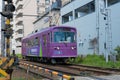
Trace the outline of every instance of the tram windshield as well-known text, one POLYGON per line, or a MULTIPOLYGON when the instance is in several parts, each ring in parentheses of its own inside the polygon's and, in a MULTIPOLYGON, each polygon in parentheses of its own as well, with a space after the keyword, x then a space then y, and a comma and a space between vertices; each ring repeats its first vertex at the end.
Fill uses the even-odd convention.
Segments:
POLYGON ((54 42, 63 43, 72 43, 76 41, 75 36, 76 38, 75 33, 76 32, 54 32, 54 42))

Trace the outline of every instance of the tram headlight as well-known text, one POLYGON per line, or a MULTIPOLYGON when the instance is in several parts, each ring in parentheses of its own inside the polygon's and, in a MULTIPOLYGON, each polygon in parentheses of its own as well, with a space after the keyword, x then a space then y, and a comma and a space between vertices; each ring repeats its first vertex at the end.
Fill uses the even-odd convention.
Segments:
POLYGON ((76 49, 76 47, 71 47, 72 50, 76 49))
POLYGON ((55 48, 59 50, 61 48, 57 47, 55 48))
POLYGON ((53 48, 59 50, 61 48, 59 47, 55 47, 53 48))
POLYGON ((75 47, 71 47, 72 51, 74 48, 75 47))

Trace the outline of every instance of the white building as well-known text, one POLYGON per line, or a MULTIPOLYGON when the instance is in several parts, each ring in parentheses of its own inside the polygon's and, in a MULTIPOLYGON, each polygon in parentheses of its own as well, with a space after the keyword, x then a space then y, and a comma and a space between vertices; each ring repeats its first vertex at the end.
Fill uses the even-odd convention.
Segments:
POLYGON ((62 25, 68 25, 73 26, 77 28, 77 39, 78 45, 77 43, 78 48, 78 52, 79 56, 81 54, 96 53, 103 54, 108 53, 113 50, 113 49, 119 45, 120 45, 120 38, 119 34, 120 34, 119 28, 120 22, 120 10, 119 12, 120 4, 120 0, 70 0, 65 0, 68 1, 68 4, 64 5, 61 10, 61 21, 62 25), (107 1, 107 6, 106 4, 105 6, 106 2, 107 1), (108 12, 108 16, 107 14, 108 12))
POLYGON ((16 53, 21 53, 21 41, 24 36, 26 36, 32 32, 34 27, 33 26, 33 22, 36 20, 37 16, 37 1, 35 0, 36 1, 30 0, 14 0, 13 2, 16 8, 15 14, 17 15, 14 15, 13 22, 13 27, 14 31, 12 43, 12 50, 15 50, 16 53))
POLYGON ((35 21, 34 22, 34 27, 35 31, 39 30, 43 28, 50 27, 52 25, 59 25, 60 23, 60 12, 61 4, 61 0, 39 0, 41 1, 38 0, 38 6, 39 6, 37 10, 39 15, 37 20, 35 21))
MULTIPOLYGON (((39 22, 38 22, 41 17, 42 17, 51 10, 50 9, 51 4, 53 4, 56 0, 34 0, 36 1, 30 0, 14 0, 14 2, 16 9, 15 14, 17 15, 15 15, 13 20, 14 22, 14 26, 13 24, 14 28, 13 26, 14 31, 12 44, 13 50, 15 50, 16 53, 21 53, 21 39, 25 36, 26 36, 34 31, 35 31, 45 26, 48 27, 49 21, 46 23, 44 23, 46 24, 42 26, 42 24, 45 24, 42 22, 48 19, 47 18, 46 16, 44 20, 43 18, 43 21, 39 22), (34 21, 34 25, 33 23, 34 21), (38 24, 35 24, 36 23, 38 24)), ((47 15, 50 16, 52 15, 47 15)), ((55 13, 57 13, 56 11, 55 13)), ((58 1, 60 0, 57 0, 58 1)))

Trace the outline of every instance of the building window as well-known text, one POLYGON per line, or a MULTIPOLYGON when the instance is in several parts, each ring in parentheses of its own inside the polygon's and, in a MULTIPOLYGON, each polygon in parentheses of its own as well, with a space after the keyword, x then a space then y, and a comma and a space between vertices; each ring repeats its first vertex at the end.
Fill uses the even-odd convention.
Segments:
POLYGON ((46 13, 50 11, 50 7, 46 7, 45 10, 46 13))
POLYGON ((39 3, 39 0, 37 0, 37 3, 39 3))
POLYGON ((76 9, 75 10, 75 18, 78 18, 86 15, 91 13, 95 11, 95 5, 94 1, 93 1, 85 5, 83 5, 83 6, 76 9))
POLYGON ((120 2, 120 0, 108 0, 108 6, 110 6, 119 2, 120 2))
POLYGON ((23 34, 23 29, 19 29, 21 30, 18 30, 18 34, 23 34))
POLYGON ((65 23, 70 21, 73 20, 73 15, 72 11, 62 16, 62 23, 65 23))
POLYGON ((50 0, 45 0, 45 4, 48 5, 50 2, 50 0))

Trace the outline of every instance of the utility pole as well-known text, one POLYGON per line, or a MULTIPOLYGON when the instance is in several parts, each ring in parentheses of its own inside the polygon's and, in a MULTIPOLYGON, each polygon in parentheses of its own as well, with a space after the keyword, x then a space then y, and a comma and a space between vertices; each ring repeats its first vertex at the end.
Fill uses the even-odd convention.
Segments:
POLYGON ((13 32, 12 28, 10 27, 12 27, 10 23, 10 21, 13 17, 13 12, 15 11, 15 7, 12 2, 12 0, 4 0, 2 1, 7 2, 7 4, 3 3, 5 4, 3 8, 5 9, 1 12, 0 13, 2 16, 6 17, 5 22, 5 26, 2 27, 5 27, 0 30, 3 31, 6 43, 5 42, 6 48, 6 53, 4 52, 2 53, 7 55, 2 57, 0 59, 1 64, 0 62, 0 75, 3 75, 5 78, 4 79, 0 77, 0 80, 11 80, 11 76, 13 71, 12 66, 12 65, 14 62, 15 58, 11 56, 10 55, 10 37, 12 36, 13 32))
POLYGON ((99 4, 99 0, 95 0, 95 5, 96 3, 95 7, 96 11, 96 25, 97 37, 96 36, 97 40, 97 45, 96 49, 97 49, 96 53, 99 54, 99 33, 100 25, 99 16, 100 18, 99 11, 100 10, 99 7, 100 9, 99 4))
MULTIPOLYGON (((108 20, 107 11, 106 13, 107 9, 107 0, 96 0, 98 4, 95 5, 98 5, 97 12, 97 14, 100 16, 101 13, 101 16, 104 15, 106 20, 107 18, 108 20)), ((108 43, 106 41, 107 37, 106 39, 107 35, 106 33, 107 29, 106 31, 106 24, 105 27, 105 41, 104 46, 105 52, 104 57, 105 55, 106 62, 108 62, 108 58, 107 45, 108 43)), ((97 19, 98 24, 99 22, 100 24, 99 20, 100 18, 99 16, 97 19)), ((107 20, 106 23, 107 25, 107 20)), ((100 26, 99 24, 97 25, 100 26)), ((98 32, 99 32, 99 31, 98 30, 98 32)))
POLYGON ((110 49, 108 45, 109 45, 109 26, 110 28, 109 23, 109 12, 107 6, 108 8, 108 6, 107 2, 108 4, 107 0, 105 0, 105 7, 103 11, 105 12, 101 13, 105 16, 106 23, 105 24, 105 45, 106 43, 105 47, 106 46, 105 50, 105 54, 106 62, 110 61, 109 60, 108 56, 110 52, 110 49))
MULTIPOLYGON (((103 15, 105 16, 106 20, 106 24, 104 25, 106 25, 105 29, 106 41, 106 54, 107 58, 109 54, 110 55, 110 59, 113 60, 113 56, 114 57, 112 53, 113 53, 112 40, 112 33, 111 20, 111 11, 112 10, 108 9, 108 4, 107 0, 106 0, 105 5, 106 5, 105 9, 105 13, 103 15)), ((106 62, 108 62, 108 59, 106 59, 106 62)))
POLYGON ((7 2, 7 4, 5 4, 4 9, 1 13, 2 16, 6 17, 5 26, 5 28, 1 30, 4 31, 4 35, 6 43, 6 53, 5 53, 7 56, 8 58, 10 55, 10 37, 12 36, 13 32, 12 28, 11 27, 10 21, 13 17, 13 13, 11 13, 15 11, 15 7, 12 2, 12 0, 3 0, 7 2))
MULTIPOLYGON (((110 15, 111 12, 109 8, 108 10, 108 0, 101 0, 103 3, 101 7, 100 6, 100 11, 103 16, 104 14, 104 20, 106 21, 105 24, 105 41, 104 45, 105 53, 106 62, 108 62, 109 59, 108 58, 109 55, 112 55, 113 50, 112 45, 112 35, 111 22, 111 13, 110 15)), ((113 57, 115 56, 110 56, 113 57)))
MULTIPOLYGON (((4 57, 6 56, 5 47, 5 41, 4 32, 1 31, 1 56, 4 57)), ((5 23, 5 17, 1 16, 1 29, 4 29, 5 27, 4 21, 5 23)), ((4 1, 2 1, 2 11, 4 11, 4 7, 5 5, 4 1)))

